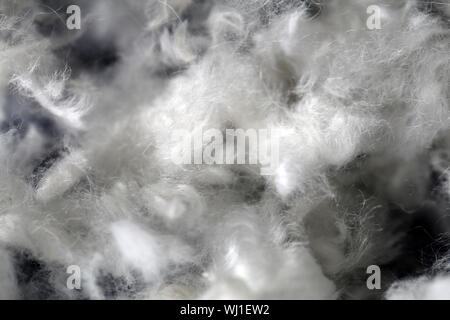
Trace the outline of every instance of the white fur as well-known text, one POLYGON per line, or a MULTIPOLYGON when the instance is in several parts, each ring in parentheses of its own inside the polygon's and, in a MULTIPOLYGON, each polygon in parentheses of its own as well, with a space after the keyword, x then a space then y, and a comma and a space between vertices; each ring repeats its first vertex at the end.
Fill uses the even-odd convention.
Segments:
MULTIPOLYGON (((14 140, 14 130, 0 135, 0 262, 0 298, 20 298, 20 289, 15 280, 11 249, 30 252, 46 264, 53 276, 50 281, 60 296, 73 298, 60 274, 71 264, 81 266, 83 295, 96 299, 107 298, 102 275, 108 275, 122 286, 115 298, 280 298, 333 299, 343 293, 365 298, 365 266, 393 262, 400 255, 398 245, 403 236, 390 229, 379 236, 380 225, 390 225, 389 204, 413 212, 427 200, 430 164, 437 162, 427 151, 433 146, 436 153, 449 151, 445 136, 449 126, 449 53, 448 3, 443 4, 441 18, 418 11, 418 0, 323 1, 321 14, 314 18, 308 16, 306 4, 294 8, 279 0, 286 10, 278 13, 266 6, 269 1, 213 1, 203 15, 199 8, 192 19, 183 20, 183 13, 196 3, 190 0, 146 1, 96 1, 91 6, 81 0, 84 27, 79 31, 46 37, 35 30, 34 20, 40 15, 38 1, 23 2, 0 0, 0 29, 10 32, 12 37, 0 37, 0 104, 6 104, 8 91, 39 103, 38 113, 50 118, 65 132, 59 141, 65 150, 34 186, 29 181, 33 161, 45 155, 46 138, 32 123, 22 140, 14 140), (256 166, 232 166, 174 165, 169 155, 183 143, 170 138, 175 129, 215 128, 222 130, 228 127, 281 130, 280 161, 274 176, 261 176, 256 166), (84 70, 72 76, 63 59, 54 52, 89 34, 98 41, 113 41, 121 60, 104 73, 84 70), (381 6, 382 30, 368 30, 366 7, 372 4, 381 6), (161 66, 178 70, 170 76, 161 76, 161 66), (357 290, 351 286, 351 277, 363 278, 357 290), (202 32, 191 32, 193 26, 204 28, 202 32), (265 9, 266 22, 260 16, 265 9)), ((444 276, 400 283, 387 292, 386 298, 443 298, 449 281, 444 276)), ((0 119, 7 119, 6 107, 0 119)), ((447 208, 445 200, 437 205, 447 208)))

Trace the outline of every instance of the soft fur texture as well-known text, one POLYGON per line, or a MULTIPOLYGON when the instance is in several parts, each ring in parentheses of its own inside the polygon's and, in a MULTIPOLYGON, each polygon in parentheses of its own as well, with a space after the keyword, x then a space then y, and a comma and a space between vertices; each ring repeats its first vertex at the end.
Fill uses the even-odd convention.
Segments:
POLYGON ((447 248, 449 231, 450 161, 449 109, 450 93, 450 1, 400 0, 137 0, 24 1, 0 0, 0 298, 180 299, 276 299, 449 298, 447 248), (174 165, 169 156, 184 141, 171 139, 173 130, 202 128, 280 129, 280 162, 273 176, 262 176, 257 165, 174 165), (81 30, 66 29, 66 7, 78 3, 82 14, 81 30), (371 265, 381 266, 382 290, 368 290, 366 268, 371 265), (81 291, 66 288, 68 265, 79 265, 82 273, 81 291), (366 25, 369 5, 381 7, 381 30, 369 30, 366 25))

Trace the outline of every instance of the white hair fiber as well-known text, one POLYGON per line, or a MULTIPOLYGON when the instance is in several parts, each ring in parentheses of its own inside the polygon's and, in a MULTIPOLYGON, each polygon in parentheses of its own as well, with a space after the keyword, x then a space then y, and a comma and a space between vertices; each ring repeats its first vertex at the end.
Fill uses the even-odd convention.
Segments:
POLYGON ((450 298, 449 260, 450 204, 450 0, 403 0, 0 0, 0 299, 407 299, 450 298), (280 131, 278 163, 272 175, 263 175, 258 165, 178 165, 169 155, 183 147, 184 139, 172 139, 176 130, 191 132, 198 128, 231 129, 267 129, 280 131), (69 30, 66 24, 70 4, 81 7, 81 29, 69 30), (81 286, 78 291, 67 288, 67 267, 76 265, 81 271, 81 286), (367 286, 367 267, 375 265, 381 269, 381 287, 373 290, 367 286), (379 27, 370 28, 371 7, 379 10, 379 27))

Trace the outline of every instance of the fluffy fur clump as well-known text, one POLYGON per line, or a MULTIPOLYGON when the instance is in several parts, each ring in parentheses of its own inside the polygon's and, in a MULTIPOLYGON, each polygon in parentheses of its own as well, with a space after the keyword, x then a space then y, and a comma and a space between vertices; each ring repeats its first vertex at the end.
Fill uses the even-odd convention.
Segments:
POLYGON ((449 298, 448 253, 450 169, 450 2, 419 0, 139 0, 22 1, 0 0, 0 298, 123 299, 274 299, 449 298), (193 131, 198 128, 278 129, 280 133, 279 164, 272 176, 262 176, 257 165, 176 165, 169 156, 185 142, 170 138, 175 130, 193 131), (72 4, 81 6, 81 30, 66 29, 66 7, 72 4), (79 265, 82 277, 80 291, 66 288, 67 266, 79 265), (381 290, 370 290, 366 285, 369 265, 381 267, 381 290), (366 24, 370 4, 381 9, 380 29, 370 30, 366 24))

